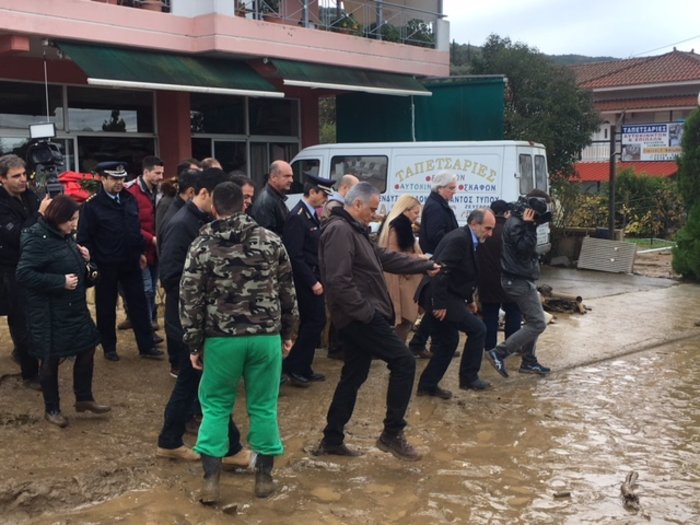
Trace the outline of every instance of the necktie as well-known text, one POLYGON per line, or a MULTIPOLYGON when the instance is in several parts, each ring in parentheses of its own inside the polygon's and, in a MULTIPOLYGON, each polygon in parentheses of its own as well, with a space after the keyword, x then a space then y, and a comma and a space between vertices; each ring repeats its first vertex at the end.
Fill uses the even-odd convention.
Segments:
POLYGON ((119 206, 120 202, 120 198, 119 195, 116 195, 114 201, 115 199, 115 201, 119 206))

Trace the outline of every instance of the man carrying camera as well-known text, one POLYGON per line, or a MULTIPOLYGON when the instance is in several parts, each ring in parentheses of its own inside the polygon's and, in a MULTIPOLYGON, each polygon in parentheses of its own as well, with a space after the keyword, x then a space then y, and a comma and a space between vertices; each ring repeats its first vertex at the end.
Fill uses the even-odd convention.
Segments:
POLYGON ((20 235, 22 230, 34 224, 49 204, 51 198, 47 197, 40 202, 35 193, 28 188, 25 161, 13 154, 0 156, 0 315, 7 315, 11 338, 15 347, 13 355, 20 364, 23 383, 30 388, 40 390, 38 379, 38 363, 36 358, 29 354, 30 336, 25 309, 24 294, 17 284, 15 274, 20 254, 20 235))
POLYGON ((536 340, 546 327, 544 313, 536 286, 540 271, 539 257, 536 250, 537 244, 537 226, 547 222, 552 218, 547 205, 551 200, 546 192, 536 189, 529 192, 523 203, 516 204, 504 226, 502 237, 503 243, 501 261, 502 270, 501 281, 504 292, 517 304, 526 323, 502 343, 487 352, 486 356, 498 373, 504 377, 509 377, 505 365, 505 358, 514 353, 521 353, 522 363, 519 372, 547 375, 551 370, 538 362, 535 353, 536 340))

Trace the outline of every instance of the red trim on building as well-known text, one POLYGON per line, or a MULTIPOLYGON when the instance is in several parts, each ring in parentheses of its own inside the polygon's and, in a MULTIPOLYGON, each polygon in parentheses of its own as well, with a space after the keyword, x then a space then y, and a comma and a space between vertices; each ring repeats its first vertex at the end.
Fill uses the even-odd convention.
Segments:
MULTIPOLYGON (((639 175, 646 175, 652 177, 672 177, 676 175, 679 167, 675 161, 661 162, 641 162, 619 162, 616 166, 617 173, 624 169, 632 169, 639 175)), ((605 182, 609 181, 609 177, 610 167, 608 162, 577 162, 575 165, 575 180, 578 182, 605 182)))

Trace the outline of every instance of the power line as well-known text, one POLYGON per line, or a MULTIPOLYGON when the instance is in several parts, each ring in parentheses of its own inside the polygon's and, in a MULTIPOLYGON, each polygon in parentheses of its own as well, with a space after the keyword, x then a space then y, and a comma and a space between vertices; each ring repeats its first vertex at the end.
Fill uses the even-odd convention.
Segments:
POLYGON ((628 58, 633 58, 642 55, 667 48, 673 46, 694 40, 700 38, 700 34, 699 34, 680 41, 645 51, 632 55, 628 58))

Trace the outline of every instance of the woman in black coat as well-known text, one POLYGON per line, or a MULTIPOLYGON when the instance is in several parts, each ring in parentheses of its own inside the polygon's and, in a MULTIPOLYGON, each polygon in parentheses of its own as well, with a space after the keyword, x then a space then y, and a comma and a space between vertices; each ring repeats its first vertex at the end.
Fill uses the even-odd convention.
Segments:
POLYGON ((17 282, 25 288, 27 297, 27 307, 32 343, 31 351, 40 361, 39 377, 45 404, 45 418, 51 423, 63 428, 69 423, 61 413, 58 388, 58 366, 65 357, 75 356, 73 383, 76 400, 75 407, 78 412, 106 413, 111 407, 97 404, 92 396, 92 382, 95 348, 99 341, 99 334, 87 308, 86 295, 86 263, 89 259, 88 250, 76 244, 72 235, 77 226, 79 206, 69 196, 59 195, 53 199, 38 222, 23 232, 21 239, 21 253, 16 272, 17 282))

